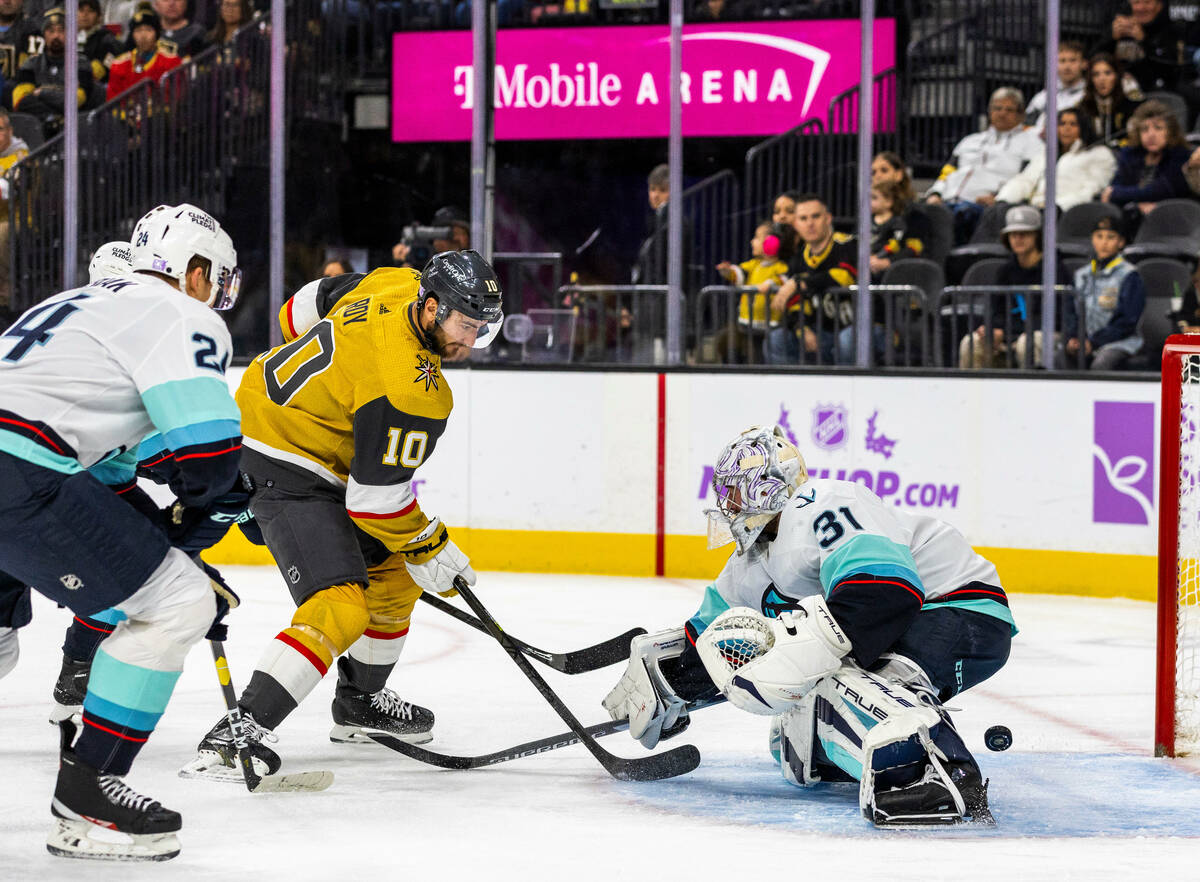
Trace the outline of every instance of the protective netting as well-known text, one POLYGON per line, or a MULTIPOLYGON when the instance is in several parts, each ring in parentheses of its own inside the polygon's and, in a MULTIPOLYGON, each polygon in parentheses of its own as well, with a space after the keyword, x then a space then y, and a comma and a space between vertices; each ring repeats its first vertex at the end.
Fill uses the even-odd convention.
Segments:
POLYGON ((731 616, 715 622, 710 628, 712 645, 720 652, 730 671, 736 671, 749 662, 763 655, 774 645, 774 635, 769 624, 763 617, 753 614, 731 616))
POLYGON ((1192 353, 1182 358, 1178 493, 1179 509, 1177 560, 1176 678, 1176 754, 1200 752, 1200 354, 1192 353))

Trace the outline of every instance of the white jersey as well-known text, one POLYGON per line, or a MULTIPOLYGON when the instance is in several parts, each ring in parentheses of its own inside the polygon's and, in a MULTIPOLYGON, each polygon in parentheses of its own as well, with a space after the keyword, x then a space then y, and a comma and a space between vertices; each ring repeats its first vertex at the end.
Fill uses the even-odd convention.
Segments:
POLYGON ((775 539, 760 538, 745 555, 733 554, 706 594, 702 608, 688 624, 696 635, 704 630, 718 614, 733 606, 747 606, 773 618, 805 596, 820 594, 827 597, 840 586, 873 581, 897 591, 913 592, 922 609, 951 606, 971 609, 1013 623, 995 566, 974 551, 955 527, 934 518, 910 513, 884 504, 877 495, 859 483, 813 479, 800 486, 781 515, 775 539))
POLYGON ((219 456, 240 438, 239 413, 223 377, 233 349, 227 327, 211 309, 153 276, 112 278, 59 294, 26 311, 0 338, 0 450, 47 468, 70 474, 119 457, 129 472, 138 443, 153 433, 161 434, 164 445, 174 451, 205 451, 196 456, 219 456))

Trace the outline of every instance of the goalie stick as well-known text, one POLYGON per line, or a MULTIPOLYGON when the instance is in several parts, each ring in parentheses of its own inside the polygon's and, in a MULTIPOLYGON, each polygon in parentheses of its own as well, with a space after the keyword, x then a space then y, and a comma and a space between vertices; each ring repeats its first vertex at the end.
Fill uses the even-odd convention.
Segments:
MULTIPOLYGON (((645 628, 634 628, 620 635, 586 648, 563 653, 555 653, 540 649, 510 635, 512 642, 525 654, 560 672, 571 675, 593 671, 628 659, 631 639, 646 633, 645 628)), ((437 609, 481 632, 488 633, 486 626, 475 617, 436 596, 424 593, 419 598, 437 609)))
POLYGON ((255 772, 252 759, 244 732, 242 715, 237 703, 235 691, 233 687, 223 644, 221 640, 209 640, 224 700, 239 764, 248 790, 252 792, 266 792, 319 791, 327 789, 333 782, 333 773, 329 771, 310 771, 279 775, 260 776, 255 772))
MULTIPOLYGON (((377 743, 418 761, 442 768, 457 770, 467 770, 484 767, 543 753, 580 743, 582 739, 573 730, 523 743, 498 751, 476 756, 463 756, 437 753, 403 741, 392 735, 381 733, 368 733, 369 737, 377 743)), ((586 727, 585 732, 593 739, 628 730, 629 724, 628 719, 601 723, 586 727)), ((721 697, 692 703, 688 707, 688 713, 726 701, 721 697)))
POLYGON ((684 745, 653 756, 630 759, 619 757, 601 748, 558 696, 540 676, 515 642, 505 633, 478 599, 461 576, 455 576, 454 586, 491 635, 538 690, 559 716, 610 775, 620 780, 647 781, 674 777, 694 770, 700 763, 700 752, 692 745, 684 745))

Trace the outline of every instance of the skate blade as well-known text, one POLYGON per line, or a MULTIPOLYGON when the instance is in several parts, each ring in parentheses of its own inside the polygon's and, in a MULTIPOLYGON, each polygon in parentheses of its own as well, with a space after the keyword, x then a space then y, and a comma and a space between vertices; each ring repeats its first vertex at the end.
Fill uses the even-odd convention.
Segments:
POLYGON ((368 733, 373 732, 390 736, 407 743, 416 745, 428 743, 433 740, 432 731, 409 733, 398 733, 380 729, 366 729, 354 726, 346 726, 335 724, 330 731, 329 738, 331 742, 342 744, 374 744, 368 733))
MULTIPOLYGON (((186 779, 206 780, 224 783, 244 784, 244 778, 240 768, 226 765, 218 754, 202 751, 194 760, 179 770, 179 777, 186 779)), ((252 761, 255 773, 264 778, 269 777, 267 765, 254 757, 252 761)))
POLYGON ((57 856, 71 858, 131 862, 166 861, 180 854, 180 845, 176 833, 150 834, 129 834, 111 830, 88 822, 58 818, 47 839, 47 851, 57 856))
POLYGON ((885 829, 924 829, 934 826, 998 826, 990 811, 984 810, 967 817, 956 814, 937 814, 891 817, 877 813, 873 819, 874 826, 885 829))

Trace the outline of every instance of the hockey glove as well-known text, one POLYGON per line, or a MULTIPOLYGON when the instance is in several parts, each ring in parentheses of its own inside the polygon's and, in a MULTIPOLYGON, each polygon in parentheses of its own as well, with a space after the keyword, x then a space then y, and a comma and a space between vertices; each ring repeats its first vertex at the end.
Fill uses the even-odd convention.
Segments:
POLYGON ((455 577, 462 576, 469 586, 476 583, 476 574, 470 566, 468 558, 449 538, 446 529, 436 517, 401 553, 420 557, 427 553, 431 546, 441 546, 433 555, 419 563, 409 559, 404 560, 406 567, 414 582, 424 591, 438 594, 443 597, 453 597, 458 593, 453 584, 455 577))
POLYGON ((654 748, 660 740, 667 739, 684 731, 690 723, 684 700, 677 696, 664 677, 659 667, 660 659, 678 657, 688 645, 683 628, 635 637, 631 642, 630 660, 622 678, 602 702, 613 720, 628 719, 630 735, 648 749, 654 748))
POLYGON ((215 568, 195 558, 196 562, 202 567, 210 580, 210 584, 216 596, 217 612, 205 638, 209 640, 224 641, 227 637, 227 626, 223 620, 230 610, 236 608, 240 605, 240 599, 215 568))
POLYGON ((253 486, 248 476, 240 475, 230 490, 201 507, 188 507, 177 501, 167 511, 168 517, 167 536, 172 545, 190 555, 208 549, 221 540, 233 524, 251 520, 248 506, 253 486))

